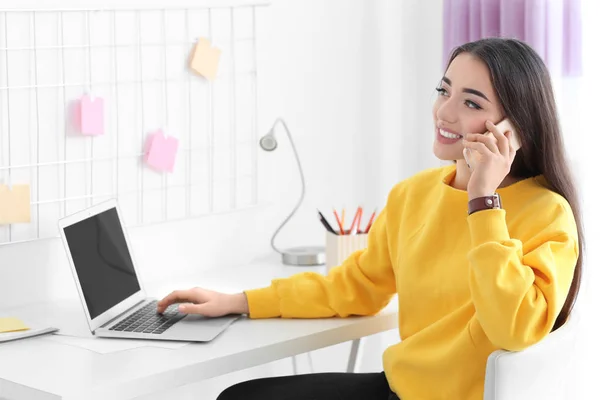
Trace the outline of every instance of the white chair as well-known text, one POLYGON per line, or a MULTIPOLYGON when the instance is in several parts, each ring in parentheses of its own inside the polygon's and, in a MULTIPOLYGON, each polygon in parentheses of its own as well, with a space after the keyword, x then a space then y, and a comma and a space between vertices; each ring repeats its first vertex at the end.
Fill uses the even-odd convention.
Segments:
POLYGON ((495 351, 488 357, 485 380, 484 393, 484 400, 562 400, 571 398, 573 384, 576 372, 573 363, 575 356, 576 330, 579 322, 579 318, 574 310, 565 324, 538 343, 520 352, 512 352, 501 350, 495 351))

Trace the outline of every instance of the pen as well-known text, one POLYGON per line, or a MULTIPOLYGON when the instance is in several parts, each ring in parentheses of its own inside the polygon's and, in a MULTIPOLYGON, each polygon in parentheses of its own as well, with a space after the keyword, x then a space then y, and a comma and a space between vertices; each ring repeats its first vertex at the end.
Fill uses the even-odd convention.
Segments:
POLYGON ((358 226, 357 227, 357 222, 360 223, 358 222, 362 211, 362 207, 359 206, 357 209, 350 228, 350 234, 356 234, 358 226))
POLYGON ((364 208, 360 207, 360 210, 357 223, 357 233, 362 233, 360 227, 363 214, 363 209, 364 208))
POLYGON ((342 209, 341 222, 341 229, 343 233, 341 234, 345 234, 344 228, 345 224, 345 208, 342 209))
POLYGON ((333 229, 321 212, 318 210, 317 209, 321 223, 325 226, 326 230, 329 231, 329 232, 337 235, 337 234, 333 229))
POLYGON ((367 233, 369 232, 375 217, 377 209, 372 214, 369 220, 366 228, 365 229, 365 233, 367 233))
POLYGON ((339 233, 340 235, 344 235, 343 223, 342 222, 340 219, 338 214, 336 210, 334 208, 334 215, 338 224, 338 225, 340 229, 339 233))

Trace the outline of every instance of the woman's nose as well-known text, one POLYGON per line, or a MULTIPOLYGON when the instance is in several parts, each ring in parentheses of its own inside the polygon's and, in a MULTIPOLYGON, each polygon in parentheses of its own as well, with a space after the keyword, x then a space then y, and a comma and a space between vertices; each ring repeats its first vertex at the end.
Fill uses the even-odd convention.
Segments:
POLYGON ((437 109, 436 116, 438 120, 442 120, 446 122, 451 124, 457 122, 457 110, 455 102, 451 99, 448 99, 442 103, 437 109))

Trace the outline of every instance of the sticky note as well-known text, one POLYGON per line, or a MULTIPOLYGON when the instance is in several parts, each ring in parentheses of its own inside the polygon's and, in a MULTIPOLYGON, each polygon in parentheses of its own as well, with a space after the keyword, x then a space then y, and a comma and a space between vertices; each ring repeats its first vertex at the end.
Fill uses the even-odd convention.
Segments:
POLYGON ((81 120, 81 133, 85 135, 100 135, 104 134, 104 100, 99 97, 93 97, 86 95, 81 98, 80 116, 81 120))
POLYGON ((166 136, 162 129, 150 135, 147 142, 146 155, 146 163, 157 171, 164 171, 173 172, 179 143, 178 139, 171 136, 166 136))
POLYGON ((199 38, 191 55, 190 60, 190 68, 199 74, 212 81, 216 78, 221 52, 221 50, 215 47, 212 47, 208 39, 204 38, 199 38))
POLYGON ((30 202, 30 186, 22 184, 20 185, 12 185, 12 188, 6 185, 0 185, 0 224, 25 223, 30 222, 31 207, 30 202))
POLYGON ((13 332, 19 331, 30 330, 23 322, 18 319, 10 317, 6 318, 0 318, 0 333, 13 332))

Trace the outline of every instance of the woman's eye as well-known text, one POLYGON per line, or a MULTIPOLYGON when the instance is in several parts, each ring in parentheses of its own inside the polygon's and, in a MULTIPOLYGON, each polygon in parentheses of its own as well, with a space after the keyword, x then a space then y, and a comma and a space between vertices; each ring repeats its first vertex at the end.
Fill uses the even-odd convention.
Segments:
POLYGON ((439 95, 446 96, 448 95, 448 93, 446 89, 439 87, 435 89, 437 90, 435 91, 437 91, 439 95))
POLYGON ((466 100, 465 103, 467 106, 467 107, 479 110, 479 109, 483 108, 476 103, 472 101, 468 100, 466 100))
MULTIPOLYGON (((470 100, 465 100, 465 105, 469 108, 477 110, 483 109, 478 104, 470 100)), ((440 96, 445 96, 445 97, 449 96, 448 92, 445 88, 441 87, 437 87, 436 90, 440 96)))

